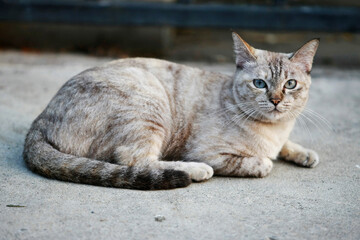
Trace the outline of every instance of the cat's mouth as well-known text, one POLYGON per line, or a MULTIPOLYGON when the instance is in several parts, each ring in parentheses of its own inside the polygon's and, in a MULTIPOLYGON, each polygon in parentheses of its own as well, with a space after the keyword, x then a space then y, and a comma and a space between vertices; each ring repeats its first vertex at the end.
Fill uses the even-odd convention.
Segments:
POLYGON ((265 113, 264 114, 271 118, 275 118, 273 117, 277 118, 280 117, 281 114, 283 114, 283 111, 279 110, 278 108, 274 106, 274 107, 261 110, 265 113))
POLYGON ((279 109, 275 107, 269 111, 267 112, 270 113, 281 113, 283 112, 279 110, 279 109))
POLYGON ((283 112, 283 111, 280 110, 275 107, 274 109, 268 112, 269 113, 273 115, 274 117, 274 115, 277 116, 284 113, 283 112))
POLYGON ((276 108, 273 108, 273 109, 267 112, 266 116, 267 120, 271 121, 272 122, 277 121, 283 117, 284 112, 276 108))

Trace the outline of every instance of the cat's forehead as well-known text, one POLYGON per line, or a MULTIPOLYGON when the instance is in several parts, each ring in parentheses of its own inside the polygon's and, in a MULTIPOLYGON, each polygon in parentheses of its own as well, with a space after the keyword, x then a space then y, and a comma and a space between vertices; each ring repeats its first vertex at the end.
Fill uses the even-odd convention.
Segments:
POLYGON ((275 82, 280 82, 285 79, 286 79, 295 74, 296 72, 292 63, 290 60, 292 53, 282 53, 272 52, 264 50, 256 50, 255 53, 257 65, 256 70, 258 74, 263 75, 261 77, 271 80, 275 82))
POLYGON ((254 54, 256 57, 258 63, 262 65, 268 65, 285 64, 289 64, 290 62, 289 58, 290 58, 292 54, 286 53, 282 53, 274 52, 263 50, 256 49, 254 52, 254 54))

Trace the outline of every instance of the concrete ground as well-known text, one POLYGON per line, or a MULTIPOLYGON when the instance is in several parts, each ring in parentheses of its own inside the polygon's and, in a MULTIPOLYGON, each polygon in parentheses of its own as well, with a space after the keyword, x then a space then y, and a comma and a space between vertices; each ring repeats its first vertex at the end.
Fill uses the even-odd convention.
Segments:
MULTIPOLYGON (((328 127, 325 121, 308 114, 299 121, 292 135, 292 139, 317 151, 322 161, 315 169, 302 168, 292 164, 276 161, 272 172, 267 178, 257 179, 215 177, 205 183, 195 183, 186 188, 167 191, 139 191, 100 187, 63 182, 47 179, 30 172, 26 167, 22 158, 24 137, 32 121, 42 110, 63 83, 72 76, 89 67, 101 64, 109 60, 75 55, 56 54, 24 54, 17 52, 0 52, 0 239, 209 239, 360 239, 360 190, 359 186, 360 168, 360 70, 343 70, 315 66, 313 73, 313 84, 308 107, 330 122, 333 130, 328 127), (157 215, 165 217, 164 221, 155 221, 157 215)), ((231 74, 232 65, 188 64, 231 74)))

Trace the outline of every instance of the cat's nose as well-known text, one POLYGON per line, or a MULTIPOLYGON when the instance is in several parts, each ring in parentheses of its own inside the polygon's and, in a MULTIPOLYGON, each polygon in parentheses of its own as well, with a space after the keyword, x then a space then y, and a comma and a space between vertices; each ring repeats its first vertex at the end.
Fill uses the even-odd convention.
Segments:
POLYGON ((278 98, 271 98, 270 100, 276 107, 280 102, 281 100, 278 98))

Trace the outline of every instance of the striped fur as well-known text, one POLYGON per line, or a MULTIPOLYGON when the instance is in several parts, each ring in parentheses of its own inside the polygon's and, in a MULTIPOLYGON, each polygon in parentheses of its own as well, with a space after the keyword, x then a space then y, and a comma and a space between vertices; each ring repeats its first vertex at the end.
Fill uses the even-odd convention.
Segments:
POLYGON ((274 53, 253 48, 233 33, 237 68, 234 77, 155 59, 136 58, 119 60, 83 72, 69 80, 57 93, 46 108, 33 123, 26 138, 24 152, 24 159, 31 170, 47 177, 67 181, 114 187, 140 189, 168 189, 188 186, 192 181, 203 181, 211 178, 214 173, 219 175, 264 177, 271 171, 272 161, 280 152, 280 157, 307 166, 315 166, 318 161, 317 155, 310 151, 288 141, 295 119, 307 102, 312 60, 318 44, 316 40, 310 42, 293 54, 274 53), (284 81, 293 78, 298 80, 299 87, 291 91, 283 90, 284 81), (264 79, 269 87, 266 92, 251 85, 254 78, 264 79), (274 97, 282 99, 275 112, 269 100, 274 97))

